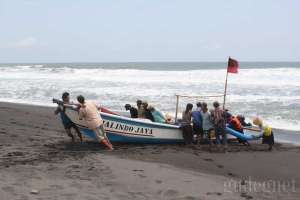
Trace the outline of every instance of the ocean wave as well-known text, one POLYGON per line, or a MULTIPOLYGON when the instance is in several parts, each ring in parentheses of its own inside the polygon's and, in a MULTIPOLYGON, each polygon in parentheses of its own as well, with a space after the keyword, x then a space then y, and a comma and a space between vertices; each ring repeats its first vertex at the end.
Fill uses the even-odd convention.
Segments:
MULTIPOLYGON (((79 65, 72 67, 62 64, 55 66, 44 64, 34 64, 28 65, 0 66, 0 100, 5 101, 28 103, 43 105, 51 105, 52 96, 59 98, 62 92, 66 91, 70 91, 73 97, 79 94, 84 94, 87 98, 98 101, 105 105, 114 109, 123 109, 123 104, 135 102, 139 98, 149 101, 157 107, 166 112, 174 112, 175 108, 175 94, 201 95, 206 94, 222 94, 224 90, 225 74, 225 69, 200 69, 172 71, 163 70, 135 69, 122 69, 118 68, 112 69, 92 67, 88 68, 84 68, 79 65)), ((285 128, 285 126, 292 130, 300 130, 300 68, 281 68, 259 68, 259 69, 254 68, 240 69, 239 74, 230 74, 228 80, 228 94, 227 98, 228 106, 234 113, 238 114, 242 113, 248 116, 260 115, 278 128, 285 128), (282 118, 275 117, 280 115, 282 118)), ((212 99, 182 99, 180 105, 182 109, 187 102, 208 101, 211 107, 212 99)), ((214 100, 222 101, 222 97, 214 100)))
MULTIPOLYGON (((194 71, 199 70, 222 69, 226 69, 227 63, 223 62, 127 62, 125 63, 44 63, 22 64, 0 64, 0 70, 4 68, 10 69, 13 68, 20 70, 25 70, 29 68, 34 69, 40 69, 49 70, 53 69, 58 70, 75 69, 98 69, 121 70, 130 70, 153 71, 194 71)), ((295 69, 300 68, 300 62, 241 62, 240 64, 242 69, 295 69)))

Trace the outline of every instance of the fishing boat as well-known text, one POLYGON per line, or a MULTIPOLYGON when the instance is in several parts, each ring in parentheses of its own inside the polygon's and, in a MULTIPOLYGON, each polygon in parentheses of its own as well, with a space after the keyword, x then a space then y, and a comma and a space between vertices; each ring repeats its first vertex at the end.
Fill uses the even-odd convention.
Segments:
MULTIPOLYGON (((133 143, 178 143, 183 142, 182 131, 178 125, 174 125, 158 123, 136 119, 126 117, 104 112, 100 112, 101 117, 104 122, 104 128, 110 141, 112 142, 133 143)), ((86 136, 96 139, 94 132, 89 129, 86 125, 85 121, 79 119, 77 111, 71 108, 66 108, 66 114, 81 130, 86 136)))
MULTIPOLYGON (((108 137, 111 142, 128 143, 145 143, 149 144, 154 143, 158 144, 167 143, 169 144, 174 143, 183 143, 184 141, 182 134, 182 131, 179 124, 174 124, 158 123, 150 121, 146 121, 143 119, 131 118, 127 116, 121 116, 120 114, 111 111, 107 109, 103 108, 100 113, 101 117, 104 121, 103 125, 108 137)), ((94 132, 88 128, 84 120, 79 120, 78 110, 71 106, 67 106, 65 112, 72 122, 76 124, 85 135, 91 138, 97 140, 94 132)), ((239 138, 246 141, 259 139, 260 136, 258 135, 257 131, 253 131, 252 129, 246 129, 243 134, 227 127, 226 126, 226 131, 229 135, 228 139, 234 139, 239 138)), ((60 100, 53 99, 54 103, 62 104, 60 100)), ((177 119, 177 111, 176 113, 176 121, 177 119)), ((176 112, 178 109, 176 107, 176 112)))

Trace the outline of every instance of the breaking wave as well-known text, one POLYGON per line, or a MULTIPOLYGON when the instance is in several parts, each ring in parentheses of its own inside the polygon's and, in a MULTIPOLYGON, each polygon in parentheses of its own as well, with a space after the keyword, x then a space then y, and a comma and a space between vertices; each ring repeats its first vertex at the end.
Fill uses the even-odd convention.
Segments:
MULTIPOLYGON (((111 64, 107 65, 99 64, 83 64, 27 64, 9 65, 1 64, 0 69, 0 101, 6 101, 45 105, 52 106, 51 97, 59 98, 62 92, 69 91, 74 99, 77 94, 83 94, 88 98, 99 102, 104 105, 113 109, 122 109, 125 103, 133 103, 138 99, 146 100, 165 112, 175 112, 175 94, 202 95, 223 93, 225 76, 224 63, 210 64, 202 63, 194 64, 184 63, 178 64, 174 63, 152 64, 111 64)), ((300 68, 300 64, 281 63, 272 68, 272 63, 266 64, 269 68, 264 68, 261 63, 257 63, 258 67, 254 66, 242 68, 238 74, 230 74, 228 81, 228 96, 227 100, 229 109, 236 114, 242 113, 250 118, 259 115, 274 127, 293 130, 300 130, 300 68)), ((195 102, 202 99, 182 99, 181 104, 182 110, 186 102, 195 102)), ((216 99, 204 99, 209 103, 216 99)))

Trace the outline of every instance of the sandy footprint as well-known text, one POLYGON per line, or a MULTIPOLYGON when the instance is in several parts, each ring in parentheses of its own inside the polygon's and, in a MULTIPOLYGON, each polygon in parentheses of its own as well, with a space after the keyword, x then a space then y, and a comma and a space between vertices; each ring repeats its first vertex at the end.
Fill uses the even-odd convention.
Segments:
POLYGON ((172 198, 177 197, 179 196, 179 192, 177 190, 169 189, 167 190, 161 194, 165 197, 170 198, 174 197, 172 198))
POLYGON ((131 171, 138 172, 143 172, 145 170, 139 169, 135 169, 131 171))
POLYGON ((15 194, 15 190, 14 187, 10 186, 4 186, 3 188, 2 186, 2 191, 3 191, 7 192, 11 194, 15 194))
POLYGON ((217 167, 223 169, 225 167, 222 165, 217 165, 217 167))
POLYGON ((141 178, 147 178, 147 176, 140 174, 137 175, 141 178))
POLYGON ((214 160, 210 158, 204 158, 203 160, 208 162, 212 162, 214 160))
POLYGON ((202 200, 202 198, 191 196, 186 196, 182 197, 176 198, 173 200, 202 200))
POLYGON ((233 177, 236 176, 232 173, 230 172, 226 174, 229 176, 233 177))
POLYGON ((212 195, 221 196, 223 194, 220 192, 207 192, 206 195, 212 195))

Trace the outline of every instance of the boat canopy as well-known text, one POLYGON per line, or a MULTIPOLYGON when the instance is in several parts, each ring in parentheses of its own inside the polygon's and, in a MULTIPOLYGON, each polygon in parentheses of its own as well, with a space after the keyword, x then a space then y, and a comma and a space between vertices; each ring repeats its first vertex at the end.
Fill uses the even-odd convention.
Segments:
POLYGON ((224 94, 220 94, 204 95, 185 95, 175 94, 176 98, 176 104, 175 119, 175 123, 176 123, 178 118, 178 114, 179 104, 180 98, 188 98, 202 100, 212 98, 219 98, 224 97, 224 94))

